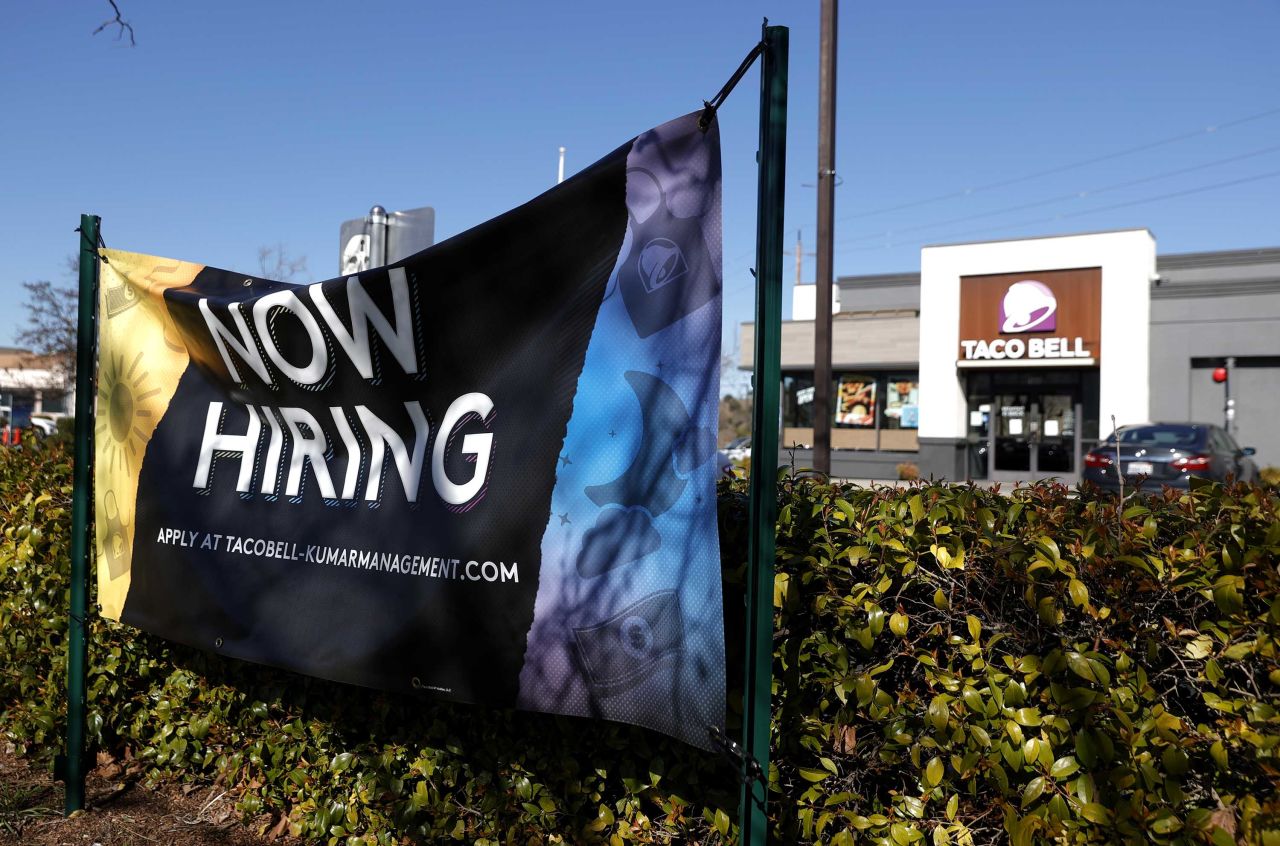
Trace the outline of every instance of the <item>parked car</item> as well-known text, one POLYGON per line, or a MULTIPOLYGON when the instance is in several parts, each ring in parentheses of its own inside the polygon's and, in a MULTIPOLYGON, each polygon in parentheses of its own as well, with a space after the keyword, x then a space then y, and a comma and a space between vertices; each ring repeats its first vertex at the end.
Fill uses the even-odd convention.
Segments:
POLYGON ((749 458, 751 453, 751 436, 743 436, 734 439, 727 444, 723 451, 725 455, 730 461, 735 463, 743 461, 749 458))
POLYGON ((30 417, 30 426, 37 430, 41 436, 48 436, 56 433, 58 426, 57 420, 68 415, 59 413, 43 412, 33 412, 30 417))
POLYGON ((1244 482, 1257 482, 1259 469, 1251 457, 1256 453, 1252 447, 1240 448, 1232 437, 1220 427, 1210 424, 1160 422, 1121 427, 1104 441, 1085 455, 1083 479, 1107 491, 1119 492, 1120 484, 1117 468, 1118 459, 1126 490, 1133 490, 1140 485, 1152 492, 1162 486, 1188 489, 1191 476, 1220 481, 1232 479, 1244 482))
POLYGON ((14 409, 8 406, 0 406, 0 445, 16 445, 26 441, 38 440, 56 432, 57 422, 42 414, 34 415, 27 409, 14 409))

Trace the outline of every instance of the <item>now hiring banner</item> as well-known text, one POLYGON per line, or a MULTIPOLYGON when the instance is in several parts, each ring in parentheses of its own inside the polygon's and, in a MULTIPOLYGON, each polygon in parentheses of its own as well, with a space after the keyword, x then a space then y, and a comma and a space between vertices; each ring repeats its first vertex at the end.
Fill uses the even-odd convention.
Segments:
POLYGON ((449 700, 628 721, 708 748, 711 727, 723 727, 725 694, 721 583, 714 488, 721 315, 720 155, 716 127, 699 132, 696 112, 642 134, 574 177, 519 208, 392 265, 300 287, 187 262, 107 250, 102 264, 95 481, 98 592, 104 615, 170 639, 241 659, 371 688, 426 691, 449 700))

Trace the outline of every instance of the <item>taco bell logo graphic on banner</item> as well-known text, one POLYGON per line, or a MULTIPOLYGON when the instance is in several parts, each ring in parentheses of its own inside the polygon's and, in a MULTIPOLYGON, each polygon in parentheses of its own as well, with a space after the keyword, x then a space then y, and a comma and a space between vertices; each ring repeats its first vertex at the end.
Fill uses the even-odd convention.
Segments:
POLYGON ((1032 280, 1024 280, 1012 284, 1006 292, 1001 303, 1000 316, 1001 334, 1055 331, 1057 324, 1056 317, 1057 303, 1056 298, 1050 288, 1041 282, 1032 280))
POLYGON ((102 267, 95 486, 99 595, 105 616, 194 646, 319 677, 388 690, 424 690, 445 699, 625 721, 662 731, 705 748, 724 721, 724 648, 714 462, 721 316, 720 165, 717 129, 699 132, 695 113, 646 132, 576 176, 511 212, 397 263, 299 287, 190 263, 110 250, 102 267))
POLYGON ((647 244, 641 252, 638 270, 647 291, 651 293, 656 289, 676 280, 685 275, 689 268, 678 245, 666 238, 657 238, 647 244))

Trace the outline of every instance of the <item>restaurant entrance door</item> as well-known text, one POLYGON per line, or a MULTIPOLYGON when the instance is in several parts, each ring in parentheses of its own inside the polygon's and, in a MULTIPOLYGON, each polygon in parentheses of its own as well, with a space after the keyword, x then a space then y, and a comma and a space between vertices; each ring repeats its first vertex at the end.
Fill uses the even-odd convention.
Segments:
POLYGON ((1096 369, 1062 369, 1058 370, 1038 369, 971 372, 967 377, 972 475, 994 481, 1028 481, 1053 478, 1071 485, 1079 480, 1084 445, 1098 439, 1098 378, 1096 369))

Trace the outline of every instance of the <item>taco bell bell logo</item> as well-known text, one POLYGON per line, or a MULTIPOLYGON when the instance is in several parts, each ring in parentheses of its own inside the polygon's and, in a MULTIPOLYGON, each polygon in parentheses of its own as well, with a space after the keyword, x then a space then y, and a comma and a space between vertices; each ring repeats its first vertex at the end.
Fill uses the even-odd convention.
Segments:
POLYGON ((1033 280, 1024 280, 1012 284, 1007 290, 1002 300, 1000 314, 1000 332, 1006 334, 1034 332, 1047 332, 1056 330, 1056 314, 1057 304, 1055 296, 1048 286, 1041 282, 1033 280))
POLYGON ((656 238, 648 243, 641 252, 639 260, 639 272, 645 288, 650 293, 684 276, 689 270, 683 254, 678 245, 666 238, 656 238))

